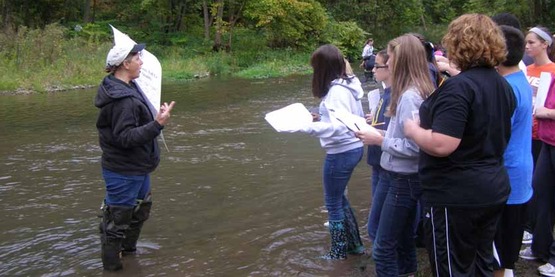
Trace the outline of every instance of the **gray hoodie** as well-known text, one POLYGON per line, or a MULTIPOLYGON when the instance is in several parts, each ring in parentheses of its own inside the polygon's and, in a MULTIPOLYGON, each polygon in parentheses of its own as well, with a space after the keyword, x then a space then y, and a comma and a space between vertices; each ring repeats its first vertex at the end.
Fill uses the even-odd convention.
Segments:
POLYGON ((337 79, 333 81, 327 95, 321 101, 319 109, 320 117, 320 121, 312 123, 301 131, 316 137, 320 138, 321 145, 327 154, 334 154, 341 153, 363 146, 362 142, 342 123, 338 121, 335 117, 330 117, 330 110, 343 110, 364 118, 364 113, 362 107, 361 98, 365 95, 358 77, 354 77, 348 82, 344 79, 337 79))
POLYGON ((423 100, 419 93, 415 87, 411 87, 401 95, 396 111, 396 115, 391 118, 390 123, 388 127, 381 147, 383 151, 380 162, 381 167, 389 171, 404 174, 412 174, 418 172, 418 166, 419 148, 413 140, 406 138, 404 131, 404 121, 407 119, 413 119, 413 111, 417 113, 423 100))

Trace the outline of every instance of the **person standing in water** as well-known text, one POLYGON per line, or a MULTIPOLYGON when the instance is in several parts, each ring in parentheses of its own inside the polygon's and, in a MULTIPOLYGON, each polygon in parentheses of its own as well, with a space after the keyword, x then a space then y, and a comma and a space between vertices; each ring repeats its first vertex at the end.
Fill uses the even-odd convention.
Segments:
POLYGON ((311 65, 314 71, 312 78, 312 95, 321 100, 319 108, 320 120, 303 127, 300 131, 319 138, 321 146, 327 152, 323 167, 323 182, 325 206, 328 212, 329 230, 331 237, 331 250, 322 257, 326 259, 346 259, 348 254, 364 254, 364 247, 361 240, 356 219, 345 193, 348 182, 354 169, 361 159, 363 154, 363 145, 346 126, 333 117, 332 112, 337 111, 343 111, 364 117, 361 100, 364 94, 361 84, 356 76, 347 74, 345 60, 339 49, 333 45, 328 44, 320 47, 312 54, 311 65))
POLYGON ((156 169, 160 160, 160 153, 157 138, 168 121, 175 102, 161 104, 158 114, 135 81, 139 77, 143 63, 141 59, 141 51, 145 48, 144 44, 114 45, 107 55, 105 71, 109 73, 101 82, 95 100, 95 106, 100 109, 96 125, 99 136, 99 143, 102 150, 101 166, 106 190, 103 208, 102 220, 99 227, 101 240, 101 256, 104 270, 113 271, 122 269, 121 254, 127 254, 136 252, 136 246, 143 224, 149 217, 152 204, 150 173, 156 169))

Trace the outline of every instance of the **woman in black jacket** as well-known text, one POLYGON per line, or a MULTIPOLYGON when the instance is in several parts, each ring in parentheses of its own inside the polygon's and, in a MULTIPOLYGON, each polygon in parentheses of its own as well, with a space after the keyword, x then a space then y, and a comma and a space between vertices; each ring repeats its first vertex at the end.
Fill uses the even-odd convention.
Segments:
POLYGON ((159 147, 156 139, 169 119, 171 111, 175 103, 164 103, 157 112, 134 80, 140 76, 140 71, 143 64, 140 53, 144 48, 144 44, 115 45, 107 55, 106 70, 109 74, 103 80, 99 87, 95 100, 95 104, 100 110, 96 125, 99 133, 99 143, 102 150, 102 172, 106 186, 106 194, 103 207, 103 218, 100 226, 102 257, 103 266, 105 270, 115 271, 122 268, 120 253, 133 253, 136 249, 136 245, 143 223, 148 219, 152 203, 150 196, 150 174, 158 166, 160 159, 159 147))

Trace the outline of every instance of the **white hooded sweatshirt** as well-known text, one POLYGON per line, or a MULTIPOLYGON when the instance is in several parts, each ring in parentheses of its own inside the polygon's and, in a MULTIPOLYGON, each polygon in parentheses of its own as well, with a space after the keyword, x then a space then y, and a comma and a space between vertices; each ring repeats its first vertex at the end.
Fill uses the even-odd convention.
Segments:
POLYGON ((356 148, 363 147, 363 143, 355 136, 354 132, 350 131, 344 124, 340 122, 334 117, 330 115, 330 110, 341 110, 349 112, 360 117, 364 117, 364 113, 362 107, 361 98, 365 95, 358 78, 354 76, 349 79, 337 79, 332 82, 329 90, 326 96, 322 98, 319 109, 320 117, 320 121, 313 123, 300 130, 320 139, 321 146, 325 150, 327 154, 333 154, 342 153, 356 148))

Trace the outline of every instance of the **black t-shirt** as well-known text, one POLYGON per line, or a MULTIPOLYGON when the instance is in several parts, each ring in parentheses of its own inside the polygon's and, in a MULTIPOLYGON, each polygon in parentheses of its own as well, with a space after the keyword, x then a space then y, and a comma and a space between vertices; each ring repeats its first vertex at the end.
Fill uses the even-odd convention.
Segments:
POLYGON ((426 203, 437 206, 476 207, 504 203, 510 192, 509 178, 504 167, 503 154, 510 138, 511 124, 511 117, 515 108, 515 100, 511 86, 492 68, 477 67, 467 70, 454 77, 447 79, 420 107, 421 126, 426 129, 431 129, 435 132, 461 139, 460 144, 456 150, 447 157, 435 157, 420 151, 419 171, 423 192, 422 198, 426 203))

